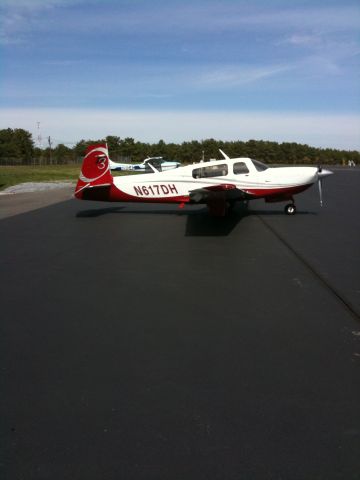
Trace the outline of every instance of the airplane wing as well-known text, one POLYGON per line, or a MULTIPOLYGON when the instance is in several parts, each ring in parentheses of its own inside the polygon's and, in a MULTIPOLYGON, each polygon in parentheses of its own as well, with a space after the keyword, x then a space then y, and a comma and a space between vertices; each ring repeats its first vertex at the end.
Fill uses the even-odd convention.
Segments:
POLYGON ((195 189, 190 192, 190 201, 193 203, 206 203, 211 214, 215 216, 221 216, 225 215, 227 208, 229 202, 233 202, 237 200, 244 200, 249 197, 245 192, 239 189, 233 184, 224 183, 203 188, 195 189))
POLYGON ((146 164, 150 162, 152 163, 158 161, 162 161, 163 159, 163 157, 150 157, 146 158, 143 162, 143 164, 146 164))
POLYGON ((195 203, 208 203, 208 200, 214 198, 221 198, 227 201, 235 200, 239 200, 247 198, 248 196, 245 192, 237 188, 234 184, 230 184, 224 183, 202 188, 195 189, 190 191, 190 200, 195 203))
POLYGON ((161 171, 161 161, 162 157, 148 157, 143 161, 142 165, 144 166, 145 172, 146 173, 156 173, 160 171, 161 171))
POLYGON ((144 171, 145 167, 141 164, 121 163, 114 162, 109 159, 110 169, 116 171, 144 171))
POLYGON ((163 157, 149 157, 143 161, 143 165, 145 165, 145 169, 146 171, 150 171, 150 169, 155 172, 163 171, 177 168, 181 165, 180 164, 179 162, 168 161, 163 159, 163 157))

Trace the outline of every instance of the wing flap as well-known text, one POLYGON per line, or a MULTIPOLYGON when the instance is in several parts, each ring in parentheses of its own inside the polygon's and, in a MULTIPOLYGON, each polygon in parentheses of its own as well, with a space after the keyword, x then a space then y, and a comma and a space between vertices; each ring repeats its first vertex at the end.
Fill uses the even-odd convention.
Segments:
POLYGON ((222 202, 225 201, 239 200, 247 198, 247 194, 243 191, 237 188, 236 185, 232 184, 222 183, 224 184, 218 184, 203 188, 195 189, 189 192, 190 201, 194 203, 212 203, 217 200, 222 202))

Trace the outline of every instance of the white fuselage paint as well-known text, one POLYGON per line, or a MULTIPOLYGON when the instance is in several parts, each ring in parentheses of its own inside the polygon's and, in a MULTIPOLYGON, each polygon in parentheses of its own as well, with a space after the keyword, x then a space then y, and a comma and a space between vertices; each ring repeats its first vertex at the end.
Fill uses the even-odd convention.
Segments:
POLYGON ((314 167, 288 167, 268 168, 262 171, 258 171, 250 158, 237 158, 233 159, 219 160, 199 163, 185 166, 172 170, 161 172, 118 177, 114 177, 114 185, 120 190, 131 196, 150 199, 154 198, 171 198, 177 196, 185 197, 189 195, 191 191, 203 188, 207 188, 225 184, 232 185, 250 195, 259 196, 251 192, 260 190, 267 191, 310 185, 318 180, 318 169, 314 167), (229 172, 225 175, 207 178, 193 178, 193 169, 216 166, 218 167, 226 164, 229 172), (248 173, 234 174, 233 165, 242 161, 248 169, 248 173))

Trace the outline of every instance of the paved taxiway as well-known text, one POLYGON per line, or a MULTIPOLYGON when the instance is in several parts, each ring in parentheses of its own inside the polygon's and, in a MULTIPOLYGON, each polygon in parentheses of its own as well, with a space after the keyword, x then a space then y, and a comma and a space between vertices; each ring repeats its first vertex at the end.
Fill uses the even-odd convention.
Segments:
POLYGON ((228 219, 211 219, 201 207, 178 212, 177 207, 90 203, 71 200, 0 220, 1 338, 1 478, 12 479, 249 479, 360 479, 360 267, 359 244, 360 171, 341 170, 324 182, 325 208, 319 208, 316 188, 297 197, 298 214, 292 218, 282 214, 282 206, 253 202, 247 215, 240 209, 228 219))

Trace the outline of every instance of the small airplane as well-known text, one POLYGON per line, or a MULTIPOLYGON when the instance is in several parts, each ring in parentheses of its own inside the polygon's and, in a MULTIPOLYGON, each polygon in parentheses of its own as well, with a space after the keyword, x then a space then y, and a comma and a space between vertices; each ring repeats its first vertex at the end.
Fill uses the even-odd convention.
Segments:
POLYGON ((115 177, 111 176, 108 150, 106 144, 98 144, 87 147, 79 178, 75 190, 75 197, 84 200, 119 202, 176 203, 182 208, 187 204, 206 204, 213 216, 223 216, 239 201, 247 202, 253 199, 264 198, 266 202, 277 202, 290 201, 285 207, 285 213, 292 216, 297 212, 293 196, 304 191, 317 182, 319 187, 320 203, 322 207, 322 180, 333 173, 320 167, 282 167, 272 168, 256 160, 241 157, 232 159, 220 150, 224 160, 212 160, 179 167, 175 170, 160 171, 150 163, 153 173, 115 177))
POLYGON ((155 167, 157 171, 164 171, 172 169, 177 168, 181 165, 180 162, 164 160, 163 157, 148 157, 141 163, 136 164, 124 163, 118 163, 113 161, 109 158, 110 169, 114 171, 134 171, 148 173, 154 172, 151 166, 155 167))

